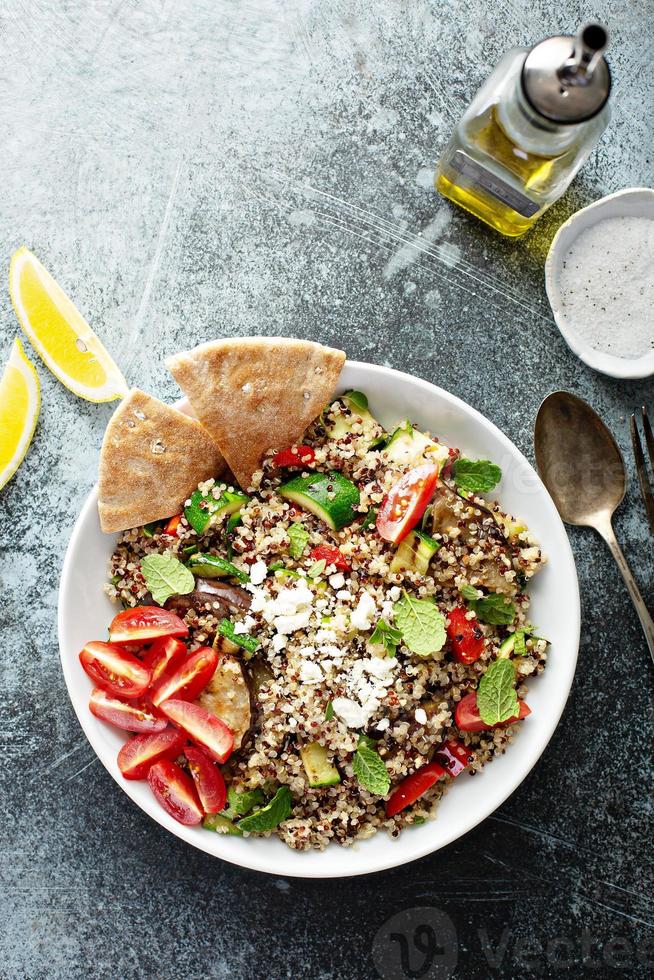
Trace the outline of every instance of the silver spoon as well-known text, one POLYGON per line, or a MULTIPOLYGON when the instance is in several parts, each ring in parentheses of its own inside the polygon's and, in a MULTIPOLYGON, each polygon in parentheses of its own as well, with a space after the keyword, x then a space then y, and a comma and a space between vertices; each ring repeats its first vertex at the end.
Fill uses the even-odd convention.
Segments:
POLYGON ((581 399, 571 393, 559 391, 549 395, 540 406, 535 425, 535 451, 538 470, 563 520, 568 524, 593 527, 606 541, 624 579, 642 626, 651 655, 654 662, 654 624, 616 539, 612 525, 612 515, 625 496, 626 476, 624 462, 619 448, 610 431, 591 407, 581 399))

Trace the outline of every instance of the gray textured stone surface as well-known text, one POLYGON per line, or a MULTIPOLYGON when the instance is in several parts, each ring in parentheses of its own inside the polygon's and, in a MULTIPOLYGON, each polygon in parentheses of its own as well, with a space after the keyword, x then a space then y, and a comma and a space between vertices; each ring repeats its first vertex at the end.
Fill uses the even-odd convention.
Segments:
MULTIPOLYGON (((566 386, 592 401, 627 449, 627 415, 653 394, 652 382, 624 384, 595 374, 574 359, 553 325, 543 287, 543 258, 557 226, 574 209, 624 185, 654 185, 654 84, 651 73, 652 5, 646 0, 593 5, 614 32, 615 121, 566 198, 521 243, 506 242, 439 199, 431 185, 434 162, 457 116, 505 48, 576 26, 578 6, 561 3, 316 0, 6 0, 0 12, 0 129, 2 135, 1 256, 26 242, 70 292, 134 383, 172 400, 178 394, 162 363, 167 353, 217 335, 283 333, 343 345, 352 357, 393 365, 442 384, 490 417, 531 457, 531 428, 539 401, 551 389, 566 386)), ((100 440, 112 407, 83 404, 39 365, 44 403, 34 445, 0 502, 2 561, 2 825, 0 977, 374 977, 373 936, 388 918, 404 909, 431 905, 449 914, 459 934, 459 977, 489 976, 481 942, 508 945, 497 976, 558 975, 567 956, 575 973, 646 975, 645 944, 653 941, 649 658, 624 588, 602 542, 584 531, 571 534, 585 604, 581 656, 571 700, 555 737, 531 776, 495 815, 461 841, 413 866, 349 883, 284 881, 240 871, 189 849, 139 813, 96 761, 72 713, 59 667, 54 620, 61 559, 76 514, 94 479, 100 440), (596 965, 582 964, 582 931, 592 938, 596 965)), ((632 484, 617 529, 651 604, 652 543, 632 484)), ((3 360, 18 328, 5 290, 0 303, 0 337, 3 360)))

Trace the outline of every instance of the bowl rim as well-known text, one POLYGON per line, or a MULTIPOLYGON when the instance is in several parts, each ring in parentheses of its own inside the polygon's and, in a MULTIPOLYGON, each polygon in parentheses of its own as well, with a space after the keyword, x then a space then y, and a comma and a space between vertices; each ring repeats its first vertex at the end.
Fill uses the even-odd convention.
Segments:
POLYGON ((544 271, 546 290, 556 325, 568 346, 578 358, 593 369, 611 377, 622 379, 642 379, 654 375, 654 350, 635 358, 623 358, 595 349, 580 338, 572 328, 562 309, 559 287, 559 271, 558 262, 562 251, 567 250, 574 240, 587 228, 601 220, 600 212, 618 200, 641 197, 650 198, 654 208, 654 189, 647 187, 630 187, 608 194, 572 214, 557 230, 547 254, 544 271), (588 215, 595 215, 590 221, 588 215), (577 227, 576 235, 571 233, 577 227))
MULTIPOLYGON (((117 784, 136 805, 162 827, 197 849, 241 868, 286 877, 317 879, 362 876, 409 864, 442 849, 478 826, 507 800, 534 768, 554 734, 569 698, 578 659, 581 622, 581 611, 577 572, 573 554, 563 523, 547 490, 532 465, 515 445, 495 424, 466 402, 437 385, 393 368, 347 359, 343 369, 363 370, 377 375, 388 384, 397 378, 429 393, 435 393, 449 403, 457 414, 462 413, 483 427, 489 429, 511 456, 517 456, 537 488, 539 498, 545 502, 561 533, 561 560, 567 563, 573 593, 571 597, 570 654, 566 664, 561 663, 559 670, 567 670, 558 703, 547 717, 547 729, 503 786, 496 799, 491 793, 489 805, 473 808, 473 819, 466 818, 435 844, 426 833, 419 844, 419 833, 422 828, 417 828, 415 843, 408 856, 396 851, 389 836, 383 855, 373 855, 363 868, 355 867, 335 872, 330 869, 328 856, 337 845, 332 843, 321 853, 322 867, 303 871, 301 861, 282 869, 283 859, 270 861, 256 845, 247 851, 245 860, 227 848, 219 854, 207 845, 216 839, 228 841, 234 838, 206 834, 206 847, 203 835, 196 839, 187 833, 198 828, 183 827, 152 800, 149 808, 133 794, 134 784, 121 779, 112 754, 97 746, 92 728, 93 717, 81 699, 73 696, 76 685, 74 675, 78 660, 65 652, 65 598, 69 591, 73 567, 72 557, 77 549, 91 511, 97 511, 97 483, 90 491, 75 522, 66 550, 59 585, 57 623, 60 659, 68 694, 80 725, 96 755, 117 784)), ((345 390, 348 386, 338 383, 336 391, 345 390)), ((285 858, 286 845, 280 842, 285 858)), ((301 852, 300 858, 313 852, 301 852)), ((362 841, 360 847, 372 841, 362 841)))

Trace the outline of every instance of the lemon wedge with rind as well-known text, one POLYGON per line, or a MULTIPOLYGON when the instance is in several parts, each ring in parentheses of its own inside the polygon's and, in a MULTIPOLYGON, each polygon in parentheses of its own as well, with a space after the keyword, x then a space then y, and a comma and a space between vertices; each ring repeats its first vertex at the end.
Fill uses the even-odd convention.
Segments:
POLYGON ((9 359, 0 380, 0 491, 15 473, 26 454, 34 433, 40 409, 40 386, 36 370, 25 354, 20 339, 14 341, 9 359))
POLYGON ((58 284, 31 252, 24 245, 12 255, 9 275, 10 295, 21 326, 49 370, 70 390, 80 397, 93 402, 107 402, 123 397, 128 390, 124 377, 109 354, 82 315, 58 284))

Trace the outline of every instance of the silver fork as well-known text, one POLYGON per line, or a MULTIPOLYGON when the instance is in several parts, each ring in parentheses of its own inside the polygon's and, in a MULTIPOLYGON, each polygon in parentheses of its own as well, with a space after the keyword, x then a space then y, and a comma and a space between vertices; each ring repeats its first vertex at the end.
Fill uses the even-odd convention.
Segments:
MULTIPOLYGON (((635 412, 630 418, 631 439, 635 458, 637 473, 642 496, 651 530, 654 535, 654 497, 646 463, 638 427, 635 412)), ((646 408, 643 406, 641 410, 642 416, 642 426, 650 465, 654 472, 654 436, 646 408)))

